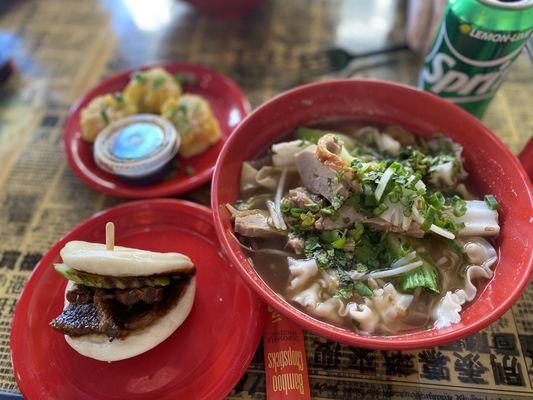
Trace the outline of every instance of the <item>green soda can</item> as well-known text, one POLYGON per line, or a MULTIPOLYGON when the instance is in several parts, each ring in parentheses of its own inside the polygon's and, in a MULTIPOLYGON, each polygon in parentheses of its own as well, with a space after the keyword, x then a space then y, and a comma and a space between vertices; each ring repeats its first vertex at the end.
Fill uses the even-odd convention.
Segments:
POLYGON ((481 118, 505 77, 511 65, 518 55, 533 31, 533 0, 450 0, 431 49, 425 59, 419 79, 419 88, 436 94, 456 104, 477 117, 481 118))

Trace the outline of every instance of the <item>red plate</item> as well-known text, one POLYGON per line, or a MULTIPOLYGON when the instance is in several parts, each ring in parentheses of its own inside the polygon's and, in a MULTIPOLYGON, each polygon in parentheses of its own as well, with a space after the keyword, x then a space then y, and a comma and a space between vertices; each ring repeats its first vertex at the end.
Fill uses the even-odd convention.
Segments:
POLYGON ((120 205, 95 215, 76 227, 56 243, 43 257, 29 279, 16 306, 11 335, 12 364, 18 385, 26 399, 218 399, 228 394, 241 377, 252 358, 261 336, 263 305, 228 265, 221 253, 214 229, 210 210, 190 202, 157 199, 120 205), (58 276, 51 265, 59 259, 59 250, 70 240, 104 242, 104 228, 107 221, 116 223, 116 244, 163 252, 176 251, 189 255, 197 267, 197 291, 194 305, 187 319, 172 336, 152 350, 131 359, 110 363, 101 362, 80 355, 68 346, 62 335, 48 327, 49 321, 59 314, 63 307, 66 280, 58 276))
POLYGON ((63 144, 67 159, 74 172, 86 183, 98 190, 110 195, 128 198, 147 198, 171 196, 182 193, 200 186, 210 180, 219 153, 225 141, 233 130, 250 111, 250 106, 246 97, 234 81, 215 71, 201 66, 177 62, 163 62, 124 70, 105 79, 79 100, 70 111, 64 127, 63 138, 63 144), (185 85, 185 92, 201 95, 208 100, 214 113, 220 124, 222 131, 222 137, 220 141, 204 153, 186 160, 179 158, 181 172, 172 179, 154 184, 141 186, 124 183, 116 176, 108 173, 98 168, 94 161, 92 151, 93 145, 81 139, 80 114, 82 109, 96 96, 122 90, 130 80, 130 76, 133 71, 156 67, 161 66, 172 74, 179 73, 191 74, 196 77, 198 84, 193 86, 185 85), (190 176, 184 172, 187 166, 192 167, 195 172, 190 176))

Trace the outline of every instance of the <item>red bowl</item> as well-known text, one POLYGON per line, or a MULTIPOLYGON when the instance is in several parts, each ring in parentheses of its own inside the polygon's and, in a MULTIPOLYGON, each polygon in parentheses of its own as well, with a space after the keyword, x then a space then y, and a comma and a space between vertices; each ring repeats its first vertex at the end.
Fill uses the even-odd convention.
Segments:
POLYGON ((223 144, 235 127, 250 112, 250 105, 244 94, 234 81, 218 72, 200 65, 167 61, 126 69, 108 77, 93 88, 72 107, 65 123, 62 144, 69 164, 75 173, 87 184, 100 191, 113 196, 136 199, 173 196, 196 188, 206 183, 211 179, 215 163, 223 144), (222 132, 221 140, 203 153, 186 160, 178 156, 181 172, 170 179, 147 185, 134 185, 121 180, 118 176, 108 173, 97 166, 93 157, 93 145, 81 139, 80 115, 82 110, 96 96, 123 90, 129 81, 132 72, 160 66, 172 74, 185 73, 194 76, 199 84, 192 86, 185 86, 185 92, 201 95, 208 101, 220 125, 222 132), (191 176, 183 172, 189 166, 194 172, 191 176))
POLYGON ((533 268, 533 197, 526 174, 516 158, 502 142, 479 121, 466 112, 437 96, 395 83, 371 80, 336 80, 305 85, 283 93, 259 107, 242 122, 225 144, 217 161, 212 188, 212 207, 218 237, 226 254, 243 278, 267 303, 311 332, 342 343, 376 349, 410 349, 431 347, 455 340, 482 329, 502 315, 516 301, 528 282, 533 268), (492 193, 499 200, 501 232, 497 240, 500 256, 493 278, 479 291, 476 299, 463 310, 461 322, 444 329, 423 330, 387 337, 362 335, 318 320, 302 312, 277 295, 258 275, 247 259, 233 234, 230 216, 224 206, 237 198, 242 163, 253 158, 270 144, 286 135, 297 125, 306 124, 331 116, 346 117, 374 122, 399 125, 417 134, 428 136, 440 131, 463 146, 466 167, 481 193, 492 193))
POLYGON ((208 15, 215 18, 224 19, 239 18, 244 17, 250 14, 260 5, 267 0, 219 0, 215 1, 211 0, 184 0, 208 15))

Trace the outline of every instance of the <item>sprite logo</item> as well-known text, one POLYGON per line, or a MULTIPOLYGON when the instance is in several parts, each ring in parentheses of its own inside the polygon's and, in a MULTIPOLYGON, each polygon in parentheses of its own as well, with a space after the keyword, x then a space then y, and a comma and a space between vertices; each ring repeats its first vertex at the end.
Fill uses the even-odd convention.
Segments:
POLYGON ((460 96, 475 96, 479 99, 485 98, 487 94, 491 93, 497 89, 504 78, 512 62, 511 60, 504 61, 497 69, 484 73, 476 73, 470 76, 466 73, 453 69, 459 64, 457 60, 445 53, 437 53, 433 58, 428 66, 424 67, 422 71, 422 79, 426 85, 429 85, 429 91, 437 94, 453 92, 460 96))
POLYGON ((442 23, 432 48, 426 58, 420 77, 419 87, 444 97, 456 103, 464 103, 488 99, 493 96, 504 79, 512 63, 521 50, 523 45, 531 33, 531 29, 520 32, 490 32, 479 29, 462 21, 450 12, 442 23))

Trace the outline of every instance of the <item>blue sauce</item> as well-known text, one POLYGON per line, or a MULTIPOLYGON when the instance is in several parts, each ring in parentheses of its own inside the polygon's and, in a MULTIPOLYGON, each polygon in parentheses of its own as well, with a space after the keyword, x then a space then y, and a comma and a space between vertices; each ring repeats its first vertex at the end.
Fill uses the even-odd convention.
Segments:
POLYGON ((164 138, 164 132, 156 125, 151 123, 141 122, 137 122, 126 126, 119 131, 109 152, 116 157, 129 160, 134 159, 140 159, 148 157, 153 154, 162 143, 164 138))

